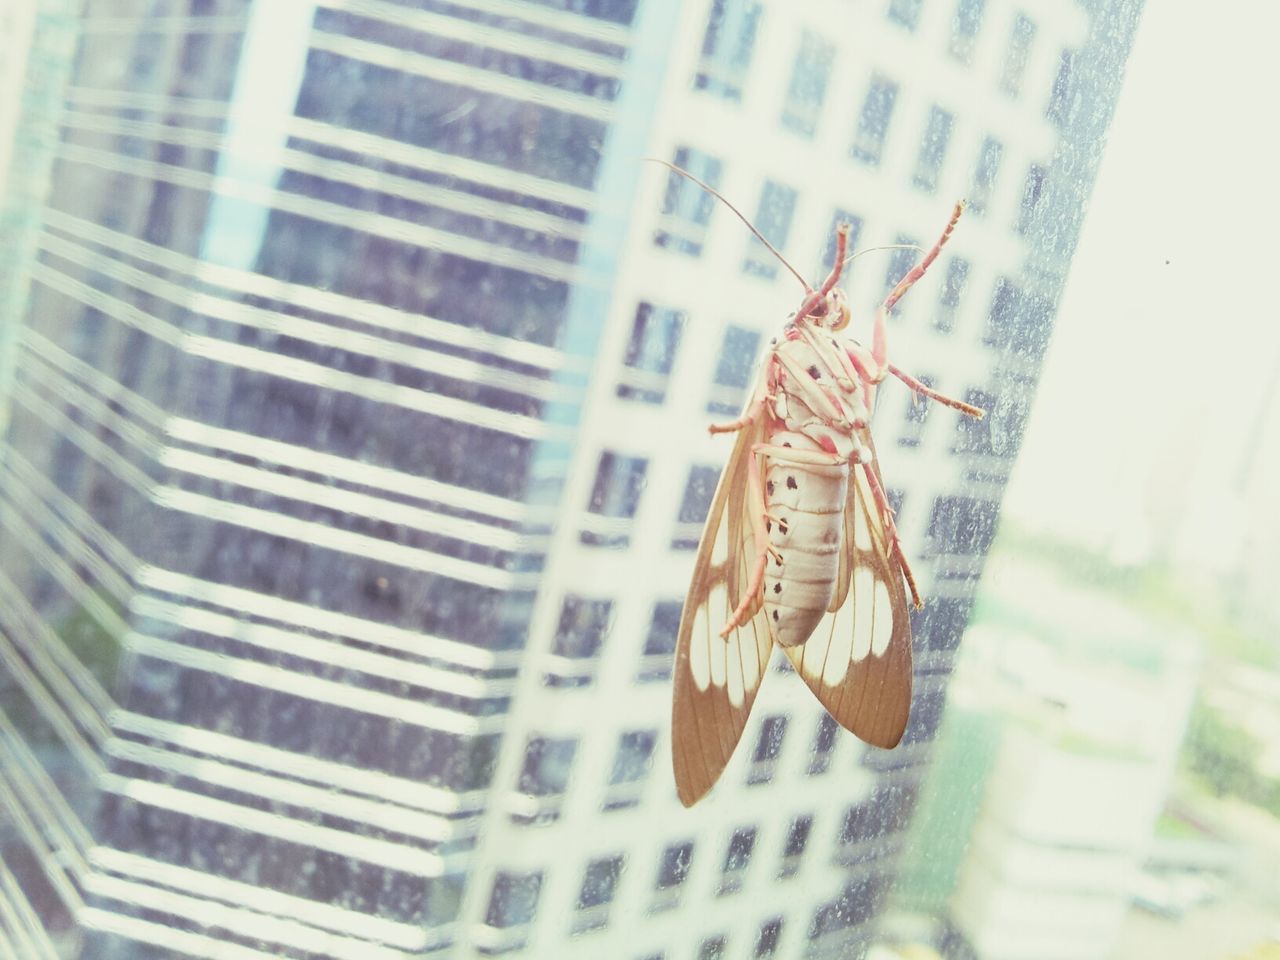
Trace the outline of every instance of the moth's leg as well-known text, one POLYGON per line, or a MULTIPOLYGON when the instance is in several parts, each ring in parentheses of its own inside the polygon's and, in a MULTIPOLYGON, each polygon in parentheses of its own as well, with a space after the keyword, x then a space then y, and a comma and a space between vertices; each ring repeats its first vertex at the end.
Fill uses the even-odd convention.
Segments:
POLYGON ((888 371, 902 381, 918 394, 977 418, 981 418, 985 415, 985 411, 963 401, 948 397, 932 389, 917 379, 906 373, 890 363, 887 367, 888 371))
POLYGON ((888 499, 871 462, 860 464, 871 491, 873 498, 881 515, 886 534, 889 538, 891 548, 898 560, 904 577, 908 585, 912 599, 917 609, 922 608, 922 601, 912 572, 901 544, 894 521, 892 509, 888 503, 888 499))
POLYGON ((748 480, 748 513, 751 519, 753 537, 757 550, 751 578, 738 606, 732 613, 720 632, 721 638, 726 638, 732 630, 744 624, 757 598, 761 595, 767 562, 770 556, 774 557, 777 563, 782 564, 781 554, 769 543, 766 527, 767 506, 760 474, 764 466, 764 451, 770 449, 767 444, 755 444, 752 448, 752 460, 749 467, 748 480))
POLYGON ((876 366, 872 382, 879 383, 888 372, 887 357, 887 327, 886 320, 888 313, 896 303, 924 274, 937 257, 950 236, 965 206, 964 202, 960 200, 956 205, 949 221, 941 236, 924 258, 897 284, 877 310, 874 321, 872 343, 872 353, 876 366))
POLYGON ((722 424, 712 424, 708 426, 709 433, 714 434, 734 432, 756 422, 763 413, 765 403, 769 398, 767 394, 761 393, 749 406, 742 416, 733 421, 722 424))
POLYGON ((720 433, 735 432, 756 422, 764 415, 767 403, 773 400, 777 382, 777 355, 771 351, 765 362, 762 376, 752 401, 742 416, 733 421, 722 424, 712 424, 707 428, 712 435, 720 433))

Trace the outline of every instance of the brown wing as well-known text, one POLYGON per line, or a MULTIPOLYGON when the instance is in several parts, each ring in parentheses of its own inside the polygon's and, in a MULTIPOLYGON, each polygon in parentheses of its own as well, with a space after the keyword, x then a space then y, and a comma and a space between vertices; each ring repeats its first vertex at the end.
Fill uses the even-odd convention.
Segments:
POLYGON ((760 469, 750 447, 764 438, 762 422, 742 428, 718 485, 698 549, 695 568, 679 627, 674 668, 672 739, 675 781, 682 804, 690 807, 712 787, 726 766, 742 734, 772 650, 773 638, 759 597, 747 622, 722 639, 719 634, 747 587, 756 555, 748 492, 748 471, 760 469))
MULTIPOLYGON (((802 678, 838 723, 868 743, 887 749, 898 745, 909 715, 912 683, 911 628, 901 567, 893 556, 882 517, 861 466, 853 464, 847 494, 841 548, 840 578, 830 610, 803 645, 784 649, 802 678)), ((870 434, 863 434, 862 441, 870 447, 870 434)))

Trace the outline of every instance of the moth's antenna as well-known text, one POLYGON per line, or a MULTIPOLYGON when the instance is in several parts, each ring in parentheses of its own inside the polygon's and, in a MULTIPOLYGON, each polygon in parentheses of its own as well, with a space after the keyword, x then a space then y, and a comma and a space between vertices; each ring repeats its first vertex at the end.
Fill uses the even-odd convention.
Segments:
POLYGON ((801 283, 807 292, 812 292, 812 288, 802 276, 739 210, 719 192, 688 171, 668 161, 651 157, 643 157, 644 160, 660 164, 694 183, 726 205, 768 249, 801 283))
POLYGON ((866 248, 848 256, 842 263, 846 265, 855 259, 865 254, 873 252, 882 251, 903 249, 915 251, 922 254, 926 252, 924 248, 914 244, 892 244, 866 248))

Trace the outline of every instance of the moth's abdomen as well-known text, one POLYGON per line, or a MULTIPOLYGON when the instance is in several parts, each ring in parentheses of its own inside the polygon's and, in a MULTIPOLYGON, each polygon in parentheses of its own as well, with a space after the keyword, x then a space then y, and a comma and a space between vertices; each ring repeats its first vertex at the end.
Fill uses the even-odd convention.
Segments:
MULTIPOLYGON (((834 596, 839 563, 840 541, 849 475, 849 465, 825 466, 793 463, 770 458, 766 472, 767 527, 769 540, 781 558, 769 558, 763 587, 765 610, 781 646, 795 646, 805 642, 827 610, 834 596)), ((822 448, 800 433, 782 432, 771 436, 770 445, 817 451, 822 448)))

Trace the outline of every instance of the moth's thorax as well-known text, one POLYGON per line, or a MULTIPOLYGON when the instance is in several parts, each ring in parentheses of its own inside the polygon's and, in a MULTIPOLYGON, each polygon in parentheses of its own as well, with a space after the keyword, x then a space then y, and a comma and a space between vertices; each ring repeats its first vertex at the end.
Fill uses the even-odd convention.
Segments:
MULTIPOLYGON (((783 380, 774 392, 771 410, 779 429, 803 434, 821 449, 835 454, 846 460, 857 459, 861 445, 856 432, 851 428, 842 429, 833 425, 828 418, 813 408, 818 405, 806 396, 806 389, 818 389, 840 411, 849 424, 865 423, 868 418, 861 383, 854 382, 852 390, 841 387, 837 374, 844 371, 833 371, 828 361, 805 339, 787 339, 775 347, 775 354, 787 361, 784 368, 799 372, 809 381, 802 386, 783 380)), ((820 333, 837 349, 844 349, 838 337, 826 332, 820 333)))

